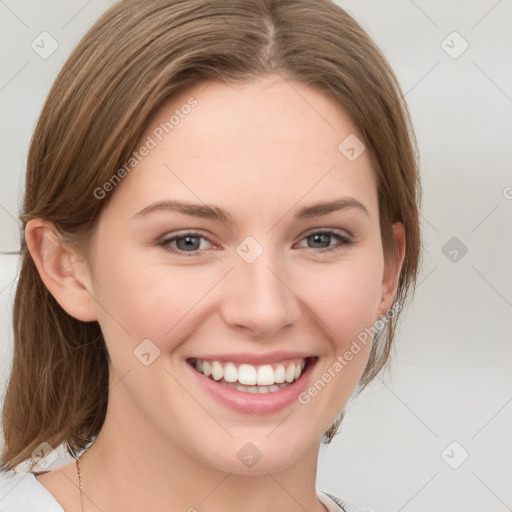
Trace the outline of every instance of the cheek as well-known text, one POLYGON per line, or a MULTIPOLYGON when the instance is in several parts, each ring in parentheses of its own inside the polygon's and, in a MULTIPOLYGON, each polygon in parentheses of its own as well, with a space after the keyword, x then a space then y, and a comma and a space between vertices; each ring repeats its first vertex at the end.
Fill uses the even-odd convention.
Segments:
MULTIPOLYGON (((126 249, 119 250, 122 244, 106 244, 95 270, 95 293, 99 304, 100 324, 107 341, 124 339, 123 347, 129 344, 132 350, 148 337, 164 352, 170 352, 195 329, 199 329, 200 323, 219 308, 223 297, 230 292, 230 275, 223 277, 230 266, 212 262, 205 265, 152 263, 144 252, 126 249), (221 294, 210 292, 222 281, 221 294)), ((319 337, 319 330, 323 330, 323 336, 334 344, 337 353, 343 352, 360 333, 374 325, 376 312, 381 298, 382 262, 375 254, 379 254, 378 247, 368 247, 349 256, 343 261, 331 262, 291 262, 285 266, 283 281, 287 283, 296 300, 303 302, 306 306, 303 317, 297 320, 299 329, 311 329, 311 337, 319 337)))
MULTIPOLYGON (((381 298, 381 286, 382 274, 379 259, 363 257, 334 266, 325 265, 307 273, 307 277, 302 284, 302 298, 312 312, 315 320, 315 326, 322 328, 324 337, 328 342, 323 344, 325 357, 318 371, 317 377, 299 397, 299 403, 312 408, 315 417, 324 419, 323 432, 327 429, 335 419, 335 415, 344 407, 360 379, 366 365, 372 344, 373 329, 376 314, 381 298)), ((314 330, 312 335, 318 335, 318 331, 314 330)))
POLYGON ((342 350, 365 329, 374 325, 376 313, 381 299, 381 287, 382 274, 379 262, 361 257, 356 261, 346 262, 333 265, 320 265, 315 269, 311 269, 306 273, 301 273, 306 277, 301 280, 300 289, 300 296, 318 319, 318 323, 324 327, 325 333, 336 345, 337 351, 342 350))
POLYGON ((102 306, 100 313, 100 323, 106 339, 115 340, 124 339, 134 348, 147 338, 151 340, 163 351, 169 352, 181 341, 180 336, 186 336, 184 329, 190 329, 190 323, 207 302, 206 296, 219 280, 222 275, 222 270, 206 266, 151 264, 145 258, 131 258, 121 254, 116 255, 112 252, 109 258, 103 260, 102 265, 95 274, 97 298, 102 306))

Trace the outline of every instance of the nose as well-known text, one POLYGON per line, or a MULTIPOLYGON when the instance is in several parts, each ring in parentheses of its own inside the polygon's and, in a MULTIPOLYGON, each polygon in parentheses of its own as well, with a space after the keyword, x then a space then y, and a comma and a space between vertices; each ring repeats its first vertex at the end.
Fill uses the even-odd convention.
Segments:
POLYGON ((221 307, 221 314, 225 322, 232 328, 248 331, 251 335, 271 339, 278 335, 280 331, 295 324, 301 316, 300 302, 291 285, 291 280, 279 264, 277 258, 273 258, 265 251, 255 262, 248 263, 240 258, 236 263, 225 285, 221 307))

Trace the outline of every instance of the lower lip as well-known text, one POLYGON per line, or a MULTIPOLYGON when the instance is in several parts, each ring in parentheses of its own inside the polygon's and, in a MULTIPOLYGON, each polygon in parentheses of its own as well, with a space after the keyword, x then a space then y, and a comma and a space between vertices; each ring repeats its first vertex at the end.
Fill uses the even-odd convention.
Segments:
POLYGON ((260 415, 273 413, 285 408, 297 400, 298 395, 303 392, 308 383, 308 379, 316 363, 317 359, 309 359, 304 372, 300 377, 287 387, 275 392, 261 393, 257 393, 243 392, 223 385, 199 372, 187 362, 187 365, 207 392, 211 394, 218 402, 231 409, 244 414, 260 415))

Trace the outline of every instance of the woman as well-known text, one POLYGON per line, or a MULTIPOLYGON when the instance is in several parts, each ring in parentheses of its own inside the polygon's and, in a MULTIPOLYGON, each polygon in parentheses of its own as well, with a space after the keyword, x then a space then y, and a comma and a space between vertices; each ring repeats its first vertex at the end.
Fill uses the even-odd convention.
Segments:
POLYGON ((50 92, 35 131, 29 153, 23 212, 23 260, 14 306, 15 354, 3 411, 4 449, 1 468, 10 471, 26 460, 44 470, 17 474, 0 484, 1 510, 89 511, 96 510, 239 510, 363 510, 315 487, 319 446, 332 440, 342 422, 344 405, 380 372, 388 358, 400 309, 414 287, 420 255, 418 166, 409 115, 394 73, 368 36, 349 15, 329 0, 181 0, 125 0, 114 5, 88 32, 67 61, 50 92), (48 471, 55 448, 64 444, 76 460, 48 471))

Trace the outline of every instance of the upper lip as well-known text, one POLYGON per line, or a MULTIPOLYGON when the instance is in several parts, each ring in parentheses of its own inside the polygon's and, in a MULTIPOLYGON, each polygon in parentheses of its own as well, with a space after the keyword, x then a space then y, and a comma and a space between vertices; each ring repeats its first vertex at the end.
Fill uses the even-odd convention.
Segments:
POLYGON ((205 355, 188 358, 188 360, 201 360, 225 362, 244 363, 250 364, 255 366, 269 364, 273 364, 292 359, 303 359, 316 357, 314 354, 301 352, 290 352, 281 351, 268 354, 257 355, 248 353, 224 354, 205 355))

